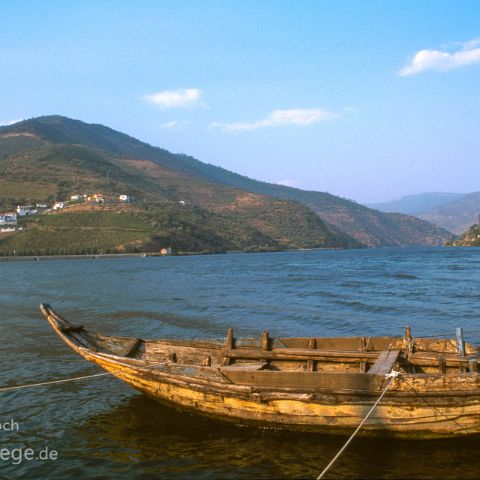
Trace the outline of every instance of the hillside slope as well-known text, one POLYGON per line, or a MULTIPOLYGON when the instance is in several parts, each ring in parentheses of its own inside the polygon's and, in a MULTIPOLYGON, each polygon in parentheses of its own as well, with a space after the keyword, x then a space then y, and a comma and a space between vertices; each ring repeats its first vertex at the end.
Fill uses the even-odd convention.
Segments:
POLYGON ((460 239, 447 243, 451 246, 455 246, 472 247, 472 246, 479 247, 480 245, 480 224, 473 224, 466 232, 462 234, 460 239))
MULTIPOLYGON (((360 247, 360 243, 339 231, 329 227, 306 207, 296 202, 281 200, 205 181, 188 173, 188 169, 171 169, 151 160, 140 158, 142 149, 152 149, 156 156, 161 151, 104 127, 93 126, 61 117, 45 117, 0 129, 0 151, 7 152, 0 160, 0 208, 11 208, 17 203, 32 203, 63 199, 74 193, 97 192, 115 197, 121 194, 134 195, 143 211, 156 218, 162 211, 169 211, 182 200, 186 207, 175 211, 179 222, 178 229, 160 228, 150 232, 149 248, 156 248, 160 244, 178 244, 178 249, 188 248, 194 251, 257 250, 275 250, 289 248, 335 248, 360 247), (198 244, 179 239, 178 230, 188 231, 198 244), (107 139, 112 135, 121 139, 116 143, 107 139), (138 146, 139 154, 134 153, 132 145, 138 146), (156 212, 151 211, 156 204, 156 212), (58 141, 71 143, 54 143, 58 141)), ((15 242, 20 242, 19 248, 23 249, 21 239, 29 237, 26 231, 1 241, 8 243, 11 251, 15 242)), ((41 228, 35 233, 46 236, 46 230, 41 228)), ((47 242, 54 242, 51 234, 47 242)), ((48 248, 40 244, 39 249, 48 248)))
POLYGON ((233 212, 251 218, 254 212, 268 204, 273 206, 271 197, 288 202, 284 204, 288 211, 301 209, 297 202, 307 207, 302 214, 307 216, 309 208, 327 223, 323 224, 324 232, 338 239, 344 231, 343 244, 353 244, 349 236, 366 245, 373 246, 440 245, 451 238, 451 234, 443 229, 409 216, 380 212, 327 193, 301 190, 254 180, 212 165, 206 164, 186 155, 173 154, 163 149, 154 147, 102 125, 89 124, 59 116, 49 116, 25 121, 9 126, 0 128, 0 152, 22 153, 21 138, 40 143, 36 146, 48 144, 72 144, 81 145, 97 152, 101 151, 109 157, 109 161, 134 178, 143 178, 146 195, 159 195, 171 201, 184 200, 213 212, 233 212))
POLYGON ((281 250, 284 246, 241 221, 207 212, 198 208, 164 203, 154 204, 149 203, 148 207, 130 206, 121 210, 106 206, 99 207, 77 208, 58 213, 27 218, 22 220, 22 225, 28 228, 13 235, 6 235, 0 242, 0 256, 120 253, 158 253, 160 249, 170 247, 176 253, 188 252, 205 253, 214 253, 232 250, 257 251, 270 251, 281 250))
MULTIPOLYGON (((420 245, 442 245, 454 236, 445 229, 431 223, 412 216, 402 214, 381 212, 325 192, 310 191, 254 180, 213 165, 201 164, 201 168, 197 166, 197 174, 211 181, 278 198, 297 201, 308 207, 329 224, 347 233, 357 240, 368 246, 397 246, 420 245)), ((188 161, 192 166, 196 162, 201 163, 190 157, 186 157, 183 161, 188 161)))

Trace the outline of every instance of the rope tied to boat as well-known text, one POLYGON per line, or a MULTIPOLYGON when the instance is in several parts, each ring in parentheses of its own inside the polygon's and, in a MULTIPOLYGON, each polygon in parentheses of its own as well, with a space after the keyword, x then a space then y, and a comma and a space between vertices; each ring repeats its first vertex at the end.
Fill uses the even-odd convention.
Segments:
POLYGON ((338 452, 330 462, 324 469, 316 479, 317 480, 321 480, 334 464, 346 449, 351 442, 360 430, 370 416, 379 404, 390 387, 395 379, 401 375, 401 372, 392 370, 392 371, 386 374, 385 377, 388 381, 382 392, 379 397, 370 409, 366 415, 356 429, 338 452))
MULTIPOLYGON (((335 456, 315 480, 321 480, 343 453, 349 445, 379 404, 395 379, 401 375, 401 372, 392 370, 391 372, 387 373, 384 377, 388 382, 380 395, 356 429, 335 456)), ((42 382, 31 384, 26 384, 0 388, 0 392, 14 391, 19 389, 30 388, 49 385, 63 383, 78 381, 104 376, 113 375, 109 372, 102 373, 57 380, 42 382)))
POLYGON ((26 388, 42 386, 69 382, 78 381, 92 378, 97 377, 112 375, 109 371, 104 373, 95 374, 86 376, 74 377, 65 379, 49 381, 31 384, 27 384, 7 387, 0 388, 0 392, 3 392, 16 390, 26 388))

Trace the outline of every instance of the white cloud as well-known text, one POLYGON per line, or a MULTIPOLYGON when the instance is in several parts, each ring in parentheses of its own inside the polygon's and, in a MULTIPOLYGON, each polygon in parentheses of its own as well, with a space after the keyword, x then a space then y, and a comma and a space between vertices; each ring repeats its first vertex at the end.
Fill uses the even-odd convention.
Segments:
POLYGON ((171 128, 177 125, 179 123, 176 121, 170 121, 165 123, 164 123, 160 125, 160 128, 165 129, 171 128))
POLYGON ((181 128, 191 124, 191 122, 189 121, 182 121, 172 120, 174 121, 169 121, 162 124, 161 123, 159 127, 163 129, 169 129, 177 127, 177 128, 181 128))
POLYGON ((399 76, 407 76, 417 74, 429 70, 445 71, 450 70, 480 62, 480 39, 475 39, 468 42, 462 43, 460 49, 454 52, 443 51, 439 50, 430 50, 426 49, 418 51, 413 57, 409 64, 399 71, 399 76))
POLYGON ((16 123, 18 123, 24 120, 25 119, 16 119, 14 120, 0 121, 0 126, 7 126, 12 125, 16 123))
POLYGON ((145 99, 157 106, 161 108, 175 108, 191 106, 196 103, 202 94, 201 90, 194 88, 189 88, 187 89, 169 90, 156 93, 146 96, 145 99))
POLYGON ((262 120, 257 121, 250 123, 223 123, 213 122, 209 126, 219 128, 225 131, 232 131, 253 130, 262 128, 277 127, 291 125, 303 126, 338 117, 338 114, 320 109, 287 109, 285 110, 276 110, 271 113, 262 120))

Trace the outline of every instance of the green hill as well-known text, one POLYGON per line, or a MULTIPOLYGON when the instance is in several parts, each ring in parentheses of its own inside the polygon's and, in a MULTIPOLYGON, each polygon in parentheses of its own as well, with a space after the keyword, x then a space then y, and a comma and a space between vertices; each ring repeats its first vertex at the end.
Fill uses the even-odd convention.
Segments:
POLYGON ((97 189, 114 194, 127 190, 147 201, 182 201, 212 213, 223 215, 232 214, 260 232, 287 246, 305 247, 316 246, 358 246, 362 244, 373 246, 434 245, 442 244, 452 237, 450 233, 429 223, 407 216, 380 212, 327 193, 301 190, 254 180, 202 162, 186 155, 173 154, 101 125, 90 124, 58 116, 46 116, 0 128, 0 152, 8 152, 0 161, 0 170, 14 162, 24 162, 23 173, 13 177, 1 174, 0 187, 0 195, 0 206, 7 206, 12 197, 36 198, 47 193, 57 197, 78 189, 97 189), (53 171, 55 161, 44 150, 53 149, 55 159, 62 155, 65 168, 60 178, 50 179, 40 172, 38 160, 45 159, 44 171, 53 171), (41 181, 36 181, 33 189, 27 188, 37 173, 41 181))
POLYGON ((132 215, 107 211, 85 211, 47 215, 41 215, 28 219, 26 229, 14 235, 9 236, 0 242, 0 255, 5 256, 12 255, 15 250, 15 255, 42 255, 111 253, 124 250, 124 246, 149 237, 153 231, 150 225, 132 215))
POLYGON ((177 157, 107 128, 58 117, 44 117, 0 129, 0 151, 7 152, 0 159, 0 209, 11 209, 18 203, 32 203, 68 199, 71 194, 99 192, 112 198, 124 193, 137 198, 135 215, 140 215, 151 227, 143 229, 139 238, 130 238, 130 232, 102 230, 103 239, 97 239, 88 225, 83 225, 79 237, 75 240, 71 221, 80 213, 73 212, 49 216, 39 216, 35 222, 30 221, 27 230, 0 240, 0 250, 7 254, 12 251, 83 251, 97 245, 97 252, 117 251, 128 247, 137 251, 156 251, 159 247, 170 246, 179 251, 215 251, 238 250, 259 251, 292 248, 336 248, 359 247, 360 243, 342 232, 329 227, 306 207, 296 202, 281 200, 206 181, 193 175, 186 166, 174 169, 145 158, 147 152, 153 152, 157 160, 164 155, 170 159, 169 166, 173 165, 177 157), (53 217, 59 217, 66 228, 51 224, 53 217), (22 138, 30 139, 23 143, 22 138))
POLYGON ((255 180, 212 165, 203 164, 190 157, 183 157, 184 162, 196 167, 196 174, 210 181, 277 198, 296 201, 308 207, 327 223, 346 233, 367 246, 397 246, 420 245, 442 245, 453 236, 450 232, 427 221, 408 215, 381 212, 364 206, 352 201, 325 192, 309 191, 255 180))
POLYGON ((448 243, 449 246, 462 246, 464 247, 473 246, 480 247, 480 224, 473 224, 466 232, 461 235, 461 238, 448 243))

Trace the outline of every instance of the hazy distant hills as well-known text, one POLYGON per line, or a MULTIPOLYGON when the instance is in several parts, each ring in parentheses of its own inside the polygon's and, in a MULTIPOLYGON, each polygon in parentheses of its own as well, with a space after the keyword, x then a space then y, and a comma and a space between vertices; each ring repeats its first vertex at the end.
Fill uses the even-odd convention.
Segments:
POLYGON ((421 214, 433 211, 466 195, 461 193, 431 192, 418 194, 409 195, 387 202, 371 204, 368 204, 369 207, 385 212, 395 212, 418 216, 421 214))
POLYGON ((470 194, 450 193, 426 193, 422 194, 405 196, 400 199, 380 204, 375 204, 371 206, 383 211, 406 213, 410 213, 444 228, 456 234, 461 234, 470 228, 470 226, 478 222, 478 217, 480 213, 480 192, 468 193, 470 194))
POLYGON ((204 163, 185 155, 173 154, 101 125, 89 124, 59 116, 46 116, 0 128, 0 208, 18 200, 29 201, 50 199, 71 193, 99 190, 106 194, 130 193, 146 203, 183 201, 198 213, 189 216, 193 232, 200 212, 205 212, 204 221, 212 225, 208 231, 223 230, 223 240, 216 243, 243 249, 255 238, 260 249, 287 248, 376 246, 439 245, 452 237, 450 233, 429 223, 410 216, 380 212, 327 193, 301 190, 254 180, 215 166, 204 163), (241 236, 245 241, 231 242, 241 236))
POLYGON ((474 224, 478 223, 480 211, 480 192, 476 192, 464 195, 460 198, 428 212, 423 213, 420 217, 443 227, 457 234, 461 234, 467 230, 474 224))

